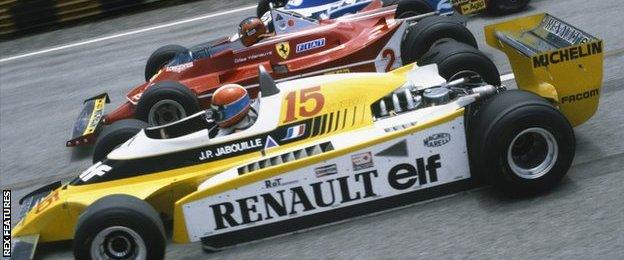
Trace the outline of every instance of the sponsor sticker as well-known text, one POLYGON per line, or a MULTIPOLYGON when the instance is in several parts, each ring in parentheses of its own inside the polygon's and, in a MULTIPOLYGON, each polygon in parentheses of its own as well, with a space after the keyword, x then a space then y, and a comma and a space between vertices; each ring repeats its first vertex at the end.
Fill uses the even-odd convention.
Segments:
POLYGON ((557 36, 571 44, 577 44, 586 43, 590 41, 593 37, 555 18, 550 16, 546 16, 542 22, 542 28, 548 32, 557 36))
POLYGON ((302 136, 305 134, 306 129, 306 125, 304 124, 300 124, 298 125, 289 127, 287 130, 286 135, 283 139, 280 140, 285 141, 286 141, 301 137, 302 136))
POLYGON ((592 98, 600 95, 600 93, 599 89, 593 89, 584 92, 562 97, 561 99, 561 103, 563 104, 567 103, 571 103, 583 100, 592 98))
POLYGON ((314 49, 320 48, 325 46, 326 39, 324 38, 319 38, 321 39, 316 39, 311 41, 300 43, 296 45, 296 53, 299 53, 307 51, 314 49))
POLYGON ((314 171, 315 173, 317 178, 326 176, 333 175, 338 173, 336 164, 332 164, 328 165, 315 168, 314 171))
POLYGON ((282 59, 286 59, 289 57, 290 53, 290 47, 289 42, 283 42, 276 44, 275 47, 278 54, 282 59))
POLYGON ((98 162, 90 167, 79 175, 79 177, 82 181, 87 182, 92 178, 96 176, 102 176, 108 172, 112 169, 112 167, 102 163, 103 162, 98 162))
POLYGON ((365 152, 365 153, 361 153, 357 154, 351 156, 351 160, 354 172, 355 171, 357 171, 365 169, 374 167, 372 152, 365 152))
POLYGON ((351 72, 349 68, 344 68, 346 69, 341 69, 337 70, 324 73, 324 75, 341 74, 345 73, 349 73, 351 72))
POLYGON ((281 178, 275 178, 277 179, 273 179, 265 180, 263 184, 263 188, 268 189, 280 187, 298 183, 298 180, 286 181, 285 181, 281 178))
POLYGON ((165 71, 179 73, 183 71, 192 67, 193 67, 193 62, 188 62, 190 63, 180 64, 182 65, 170 66, 166 67, 165 71))
POLYGON ((438 147, 446 144, 450 142, 451 140, 451 135, 448 133, 438 133, 430 136, 424 139, 424 145, 427 147, 438 147))
POLYGON ((547 53, 537 55, 532 57, 533 65, 534 68, 546 67, 550 65, 567 62, 589 56, 599 54, 603 52, 603 48, 602 41, 598 41, 580 45, 573 46, 568 48, 557 50, 547 53))
POLYGON ((265 142, 264 148, 265 150, 274 147, 279 146, 279 145, 269 134, 265 142))

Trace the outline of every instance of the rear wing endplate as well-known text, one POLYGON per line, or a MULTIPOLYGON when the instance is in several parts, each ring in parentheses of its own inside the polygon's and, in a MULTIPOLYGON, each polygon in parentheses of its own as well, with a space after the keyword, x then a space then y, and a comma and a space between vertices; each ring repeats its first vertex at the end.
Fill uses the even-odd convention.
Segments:
POLYGON ((502 51, 507 55, 512 66, 518 88, 533 92, 550 100, 557 106, 568 119, 574 127, 588 120, 595 112, 598 105, 603 73, 603 41, 551 15, 543 13, 497 24, 486 26, 485 31, 486 40, 489 45, 502 51))

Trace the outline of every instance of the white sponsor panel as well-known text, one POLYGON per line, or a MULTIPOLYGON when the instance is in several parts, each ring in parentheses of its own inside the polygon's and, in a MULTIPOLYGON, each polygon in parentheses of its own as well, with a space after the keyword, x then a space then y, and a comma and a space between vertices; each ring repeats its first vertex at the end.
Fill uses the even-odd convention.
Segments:
POLYGON ((406 31, 408 23, 404 22, 400 26, 394 33, 394 34, 391 38, 386 44, 382 50, 378 55, 375 60, 376 72, 386 72, 397 68, 403 66, 401 59, 401 42, 406 31))
POLYGON ((276 176, 232 190, 194 201, 183 205, 183 212, 191 241, 197 241, 202 238, 309 215, 376 200, 465 179, 470 177, 462 116, 438 126, 398 138, 335 158, 276 176), (448 142, 438 146, 425 147, 422 141, 437 133, 447 133, 451 136, 448 142), (369 153, 373 155, 374 165, 370 167, 353 167, 367 164, 368 160, 365 155, 369 153))

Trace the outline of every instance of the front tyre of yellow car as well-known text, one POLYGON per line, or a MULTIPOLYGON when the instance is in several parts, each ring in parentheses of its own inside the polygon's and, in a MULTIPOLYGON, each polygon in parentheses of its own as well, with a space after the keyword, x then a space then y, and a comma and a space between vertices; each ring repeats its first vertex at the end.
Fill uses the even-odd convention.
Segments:
POLYGON ((514 197, 535 195, 550 190, 565 176, 571 165, 575 152, 575 137, 572 127, 565 117, 551 104, 541 97, 529 92, 520 90, 510 90, 488 99, 478 110, 475 117, 469 122, 469 148, 473 173, 503 192, 514 197))
POLYGON ((166 242, 163 223, 158 214, 149 204, 135 197, 126 195, 111 195, 99 199, 85 210, 79 218, 77 225, 73 242, 74 255, 76 259, 164 259, 166 242))

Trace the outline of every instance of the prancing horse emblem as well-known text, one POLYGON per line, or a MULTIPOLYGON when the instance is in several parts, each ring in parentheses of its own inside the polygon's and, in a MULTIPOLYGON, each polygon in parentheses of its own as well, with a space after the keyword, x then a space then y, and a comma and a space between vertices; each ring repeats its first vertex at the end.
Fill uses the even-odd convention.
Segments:
POLYGON ((289 42, 282 42, 275 45, 278 54, 282 59, 286 59, 288 58, 290 53, 290 49, 289 42))

